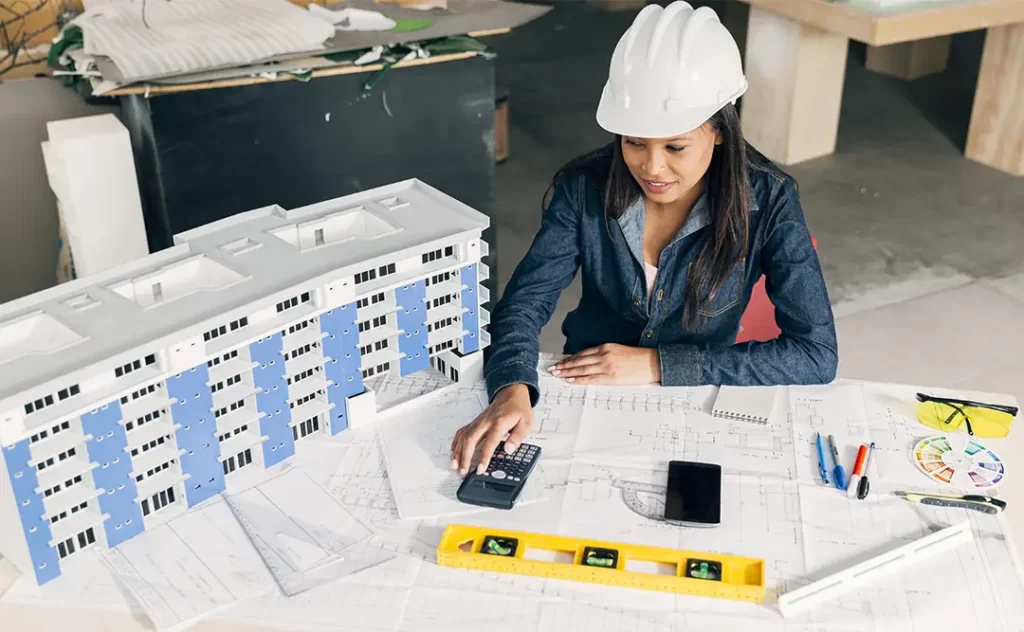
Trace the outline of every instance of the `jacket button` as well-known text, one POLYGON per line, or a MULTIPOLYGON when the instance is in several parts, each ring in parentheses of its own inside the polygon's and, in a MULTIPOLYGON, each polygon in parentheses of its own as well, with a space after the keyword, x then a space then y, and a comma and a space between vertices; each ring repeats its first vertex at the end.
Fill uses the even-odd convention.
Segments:
POLYGON ((650 338, 652 337, 653 333, 652 331, 648 331, 647 333, 647 337, 650 338))
POLYGON ((635 302, 635 306, 639 307, 641 305, 641 301, 637 300, 635 302))

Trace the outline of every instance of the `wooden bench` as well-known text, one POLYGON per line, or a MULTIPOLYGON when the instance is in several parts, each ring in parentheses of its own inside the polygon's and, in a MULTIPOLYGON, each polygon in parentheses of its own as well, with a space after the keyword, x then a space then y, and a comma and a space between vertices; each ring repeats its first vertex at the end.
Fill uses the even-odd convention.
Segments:
MULTIPOLYGON (((948 42, 941 39, 956 33, 988 29, 965 152, 967 158, 1018 176, 1024 176, 1024 0, 954 0, 910 5, 904 8, 878 9, 865 0, 740 0, 751 6, 745 26, 745 69, 750 86, 743 101, 742 121, 747 138, 770 158, 786 166, 835 152, 849 39, 869 45, 869 67, 904 76, 937 70, 944 66, 948 42)), ((728 1, 722 14, 728 25, 735 0, 728 1)))

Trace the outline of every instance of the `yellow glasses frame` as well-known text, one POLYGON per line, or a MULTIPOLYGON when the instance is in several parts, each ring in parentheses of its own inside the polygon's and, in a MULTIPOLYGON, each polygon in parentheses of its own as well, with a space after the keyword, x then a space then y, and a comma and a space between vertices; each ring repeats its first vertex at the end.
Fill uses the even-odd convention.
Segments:
POLYGON ((917 392, 917 416, 920 422, 926 426, 946 432, 956 431, 961 425, 965 425, 969 435, 987 438, 1001 438, 1008 435, 1011 425, 1019 410, 1017 407, 982 403, 963 399, 932 396, 917 392))

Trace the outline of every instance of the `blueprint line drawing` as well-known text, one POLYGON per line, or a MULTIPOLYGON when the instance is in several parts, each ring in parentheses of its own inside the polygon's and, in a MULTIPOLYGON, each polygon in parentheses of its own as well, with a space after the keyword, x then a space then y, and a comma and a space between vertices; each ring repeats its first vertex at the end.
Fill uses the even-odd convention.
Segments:
MULTIPOLYGON (((929 482, 910 465, 906 449, 920 435, 933 434, 913 420, 913 387, 851 383, 783 389, 779 413, 766 426, 713 418, 691 398, 648 399, 644 389, 583 388, 543 376, 535 435, 546 446, 563 445, 562 458, 542 457, 538 470, 546 499, 507 511, 485 510, 462 514, 401 519, 380 436, 405 440, 405 462, 430 463, 408 469, 417 473, 433 467, 446 476, 450 434, 487 401, 482 388, 457 386, 375 427, 346 432, 274 479, 170 522, 143 537, 167 533, 166 550, 177 551, 188 577, 168 572, 125 596, 101 563, 96 565, 88 596, 74 597, 84 608, 89 598, 109 609, 137 609, 136 601, 163 616, 162 627, 207 617, 243 625, 348 632, 436 631, 667 632, 696 629, 805 631, 978 629, 1019 632, 1024 616, 1024 590, 1017 555, 1002 517, 908 503, 890 493, 895 487, 929 482), (436 545, 448 523, 748 556, 765 560, 766 600, 757 604, 437 566, 436 545), (975 541, 792 618, 783 619, 776 607, 777 596, 963 519, 971 520, 975 541), (722 525, 714 529, 681 528, 662 520, 669 458, 722 464, 722 525), (310 523, 350 524, 360 523, 340 539, 305 537, 315 548, 280 537, 292 565, 323 573, 289 597, 245 535, 256 532, 284 518, 305 532, 310 523), (849 465, 855 445, 874 440, 884 458, 869 470, 871 493, 865 501, 852 501, 836 488, 819 485, 814 433, 834 434, 849 465), (333 520, 290 505, 287 483, 322 493, 313 504, 342 509, 333 520), (395 557, 351 573, 331 568, 338 547, 344 562, 368 554, 395 557), (623 439, 623 452, 614 458, 576 448, 623 439), (680 431, 654 449, 667 416, 680 431), (233 519, 232 506, 247 505, 242 523, 233 519), (628 445, 630 435, 644 440, 628 445), (609 436, 594 436, 598 427, 609 436)), ((76 589, 52 582, 60 597, 30 591, 20 579, 1 600, 53 605, 76 589)), ((146 565, 153 549, 140 538, 139 549, 114 549, 134 566, 146 565)), ((387 388, 404 393, 430 387, 428 375, 406 383, 395 377, 387 388)))
POLYGON ((158 629, 190 624, 228 607, 241 599, 263 593, 273 588, 273 579, 252 547, 244 532, 225 503, 221 500, 195 512, 190 512, 123 543, 114 549, 97 551, 100 556, 158 629))
POLYGON ((586 403, 589 408, 636 413, 684 413, 691 409, 690 404, 689 390, 676 387, 615 387, 594 386, 588 388, 586 403))
POLYGON ((808 579, 813 580, 916 540, 930 533, 964 520, 970 520, 976 539, 933 559, 924 560, 901 572, 882 579, 877 584, 837 598, 826 612, 809 613, 796 621, 842 624, 870 622, 888 629, 978 629, 1013 630, 1024 618, 1024 594, 1001 518, 960 509, 935 508, 908 503, 890 494, 878 493, 861 502, 851 503, 831 489, 804 485, 800 489, 808 579))
POLYGON ((543 369, 539 376, 540 399, 533 412, 534 416, 533 429, 526 441, 541 447, 543 460, 562 459, 571 459, 574 453, 581 424, 587 387, 571 385, 563 380, 551 377, 543 369))
POLYGON ((720 464, 725 474, 756 474, 790 480, 796 479, 795 455, 792 430, 786 420, 779 421, 774 419, 767 424, 754 424, 747 422, 717 418, 705 412, 691 412, 687 417, 684 439, 684 460, 720 464))
POLYGON ((327 581, 332 581, 395 557, 378 549, 356 546, 373 534, 300 470, 294 468, 280 476, 244 492, 229 497, 226 501, 283 593, 292 596, 313 588, 327 581))
POLYGON ((672 392, 664 393, 648 387, 622 387, 613 389, 593 385, 587 389, 575 452, 577 459, 605 461, 630 462, 655 460, 668 461, 682 458, 684 450, 683 440, 689 406, 688 397, 672 392))
POLYGON ((485 390, 480 382, 456 383, 432 367, 418 373, 405 376, 396 376, 389 373, 367 380, 367 386, 374 391, 377 405, 386 409, 382 417, 401 415, 405 405, 424 397, 428 401, 438 398, 457 398, 473 394, 484 394, 485 390))
POLYGON ((354 439, 338 467, 328 491, 359 520, 374 532, 373 543, 385 550, 432 560, 443 528, 438 529, 431 520, 402 520, 392 491, 383 456, 375 436, 375 430, 368 429, 353 433, 354 439))

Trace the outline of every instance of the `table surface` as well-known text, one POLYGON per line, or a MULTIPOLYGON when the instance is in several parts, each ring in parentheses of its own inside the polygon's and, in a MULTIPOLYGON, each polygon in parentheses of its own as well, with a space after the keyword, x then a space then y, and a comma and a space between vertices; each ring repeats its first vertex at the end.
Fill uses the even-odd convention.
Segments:
MULTIPOLYGON (((46 608, 18 603, 3 599, 0 603, 0 622, 16 624, 10 630, 30 630, 40 631, 73 629, 77 632, 115 632, 153 629, 148 619, 140 612, 133 613, 104 611, 100 609, 62 608, 46 608)), ((985 440, 986 444, 998 452, 1007 464, 1008 471, 1012 472, 997 494, 1009 504, 1003 516, 1011 537, 1015 543, 1024 542, 1024 475, 1016 475, 1016 467, 1024 463, 1024 430, 1018 430, 1003 440, 985 440)), ((197 632, 278 631, 282 628, 238 623, 214 617, 199 622, 189 629, 197 632)), ((18 573, 8 561, 0 559, 0 595, 18 578, 18 573)), ((1001 403, 1015 401, 1014 397, 963 391, 962 396, 1001 403)), ((777 398, 773 416, 788 413, 789 396, 777 398)), ((706 399, 700 408, 709 413, 714 397, 706 399)), ((619 590, 596 586, 594 590, 619 590)), ((345 630, 358 629, 357 622, 355 627, 344 627, 345 630)), ((836 383, 851 383, 851 380, 840 380, 836 383)), ((1016 424, 1024 423, 1018 417, 1016 424)), ((873 383, 856 381, 863 384, 873 383)))
POLYGON ((887 8, 880 8, 865 0, 741 0, 754 8, 765 10, 826 31, 841 34, 851 39, 874 46, 878 46, 918 40, 1011 24, 1024 23, 1024 3, 1019 0, 950 0, 946 2, 922 2, 887 8))

